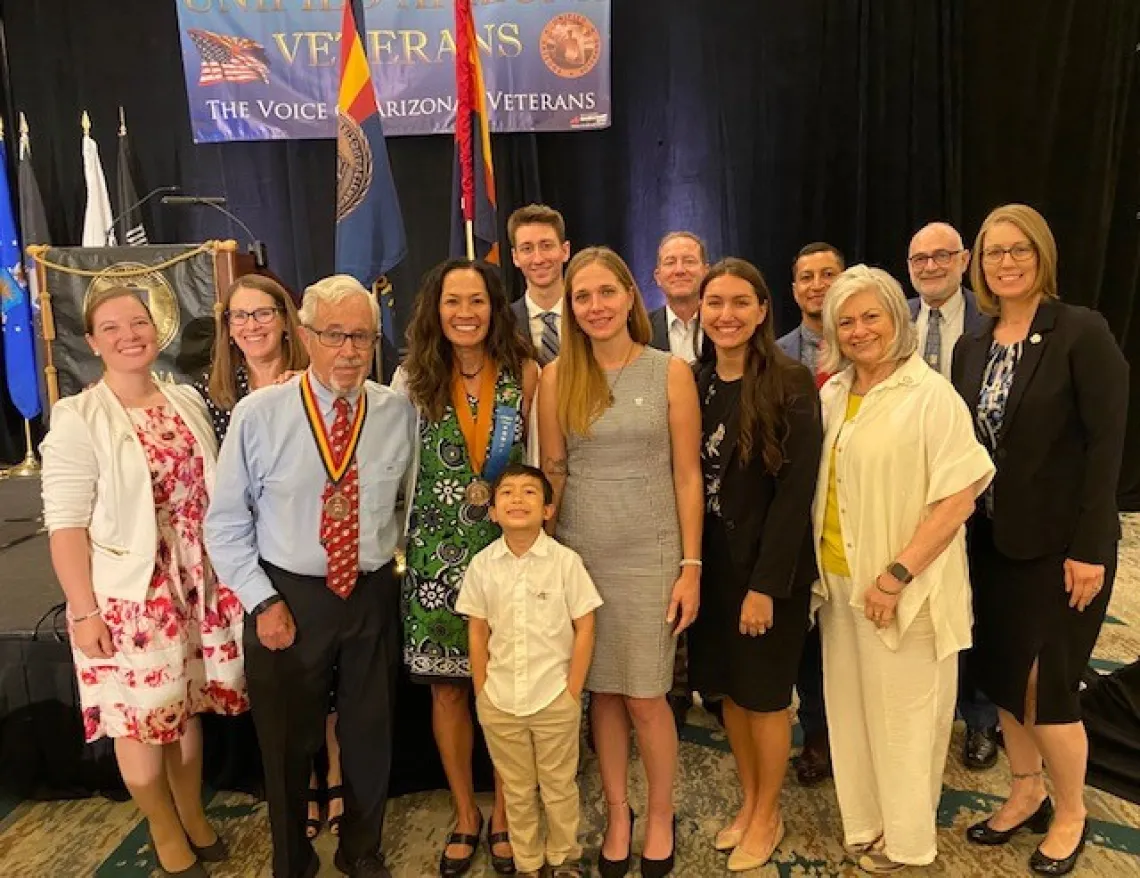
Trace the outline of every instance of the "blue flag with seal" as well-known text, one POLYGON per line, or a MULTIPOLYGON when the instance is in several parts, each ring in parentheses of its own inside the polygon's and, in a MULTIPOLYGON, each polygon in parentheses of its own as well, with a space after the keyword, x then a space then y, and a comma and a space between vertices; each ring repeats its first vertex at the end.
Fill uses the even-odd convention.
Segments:
POLYGON ((15 406, 26 420, 31 420, 42 412, 38 383, 38 373, 33 326, 33 316, 7 173, 7 152, 4 143, 0 141, 0 217, 0 290, 6 377, 9 394, 15 406))
MULTIPOLYGON (((353 276, 368 290, 406 255, 406 237, 397 195, 390 168, 370 70, 353 14, 354 3, 345 3, 342 21, 340 83, 337 110, 338 125, 336 182, 337 186, 335 263, 336 272, 353 276)), ((382 329, 391 342, 390 308, 382 329)))

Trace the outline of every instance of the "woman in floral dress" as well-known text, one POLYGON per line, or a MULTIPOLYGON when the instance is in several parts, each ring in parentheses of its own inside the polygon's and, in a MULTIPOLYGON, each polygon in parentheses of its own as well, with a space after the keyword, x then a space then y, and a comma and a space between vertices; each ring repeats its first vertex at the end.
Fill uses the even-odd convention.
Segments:
MULTIPOLYGON (((433 730, 456 806, 457 825, 441 858, 440 875, 460 875, 469 869, 484 822, 476 803, 472 775, 473 720, 470 705, 470 679, 466 620, 455 612, 455 603, 469 560, 501 533, 489 517, 490 483, 506 463, 523 459, 527 417, 539 374, 531 344, 517 330, 495 268, 481 262, 450 259, 427 276, 408 331, 407 359, 392 383, 406 391, 419 412, 419 457, 410 509, 407 539, 407 572, 404 588, 404 658, 414 680, 432 685, 433 730)), ((496 780, 496 798, 488 837, 496 872, 513 873, 501 787, 496 780)))
POLYGON ((148 820, 158 863, 165 874, 204 878, 201 862, 225 859, 226 846, 207 821, 201 802, 202 735, 198 713, 236 714, 248 709, 241 644, 242 609, 234 594, 216 580, 204 550, 202 531, 217 450, 206 407, 192 388, 156 383, 151 372, 159 348, 153 317, 134 290, 116 286, 90 296, 84 315, 87 341, 106 366, 103 380, 84 392, 60 401, 52 411, 51 429, 42 446, 44 511, 53 565, 67 598, 69 623, 87 742, 111 736, 125 785, 148 820))

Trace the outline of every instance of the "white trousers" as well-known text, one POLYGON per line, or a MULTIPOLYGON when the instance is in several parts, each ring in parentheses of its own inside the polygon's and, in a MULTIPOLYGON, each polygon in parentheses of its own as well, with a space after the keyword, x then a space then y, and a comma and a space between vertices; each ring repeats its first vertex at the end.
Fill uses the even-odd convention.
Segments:
POLYGON ((824 691, 833 770, 846 844, 865 844, 884 837, 886 855, 895 862, 926 866, 936 858, 936 816, 954 716, 959 658, 954 653, 941 661, 936 660, 935 637, 928 604, 921 611, 894 652, 886 647, 860 607, 850 606, 854 582, 846 577, 827 575, 829 598, 819 609, 823 655, 824 691))

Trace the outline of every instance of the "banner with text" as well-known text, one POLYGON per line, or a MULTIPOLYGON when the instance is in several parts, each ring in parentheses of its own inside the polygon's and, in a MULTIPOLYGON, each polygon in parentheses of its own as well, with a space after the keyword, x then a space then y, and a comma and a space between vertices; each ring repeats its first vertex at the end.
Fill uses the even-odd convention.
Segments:
MULTIPOLYGON (((342 0, 175 0, 194 141, 334 138, 342 0)), ((604 128, 610 125, 610 0, 477 0, 474 11, 493 132, 556 131, 604 128)), ((385 137, 453 132, 456 110, 454 16, 452 0, 365 0, 365 46, 377 92, 385 137)))

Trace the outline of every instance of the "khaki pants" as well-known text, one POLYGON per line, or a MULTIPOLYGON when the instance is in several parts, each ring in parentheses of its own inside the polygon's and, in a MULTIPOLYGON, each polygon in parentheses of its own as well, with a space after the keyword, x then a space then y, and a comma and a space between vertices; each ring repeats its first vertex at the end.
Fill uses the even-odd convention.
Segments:
POLYGON ((940 660, 936 659, 934 629, 928 606, 922 608, 895 652, 886 647, 861 609, 849 605, 855 585, 850 578, 826 574, 829 599, 819 609, 823 657, 824 694, 835 784, 847 844, 865 844, 883 835, 886 855, 899 864, 926 865, 936 858, 936 817, 954 715, 958 668, 957 653, 940 660))
POLYGON ((555 866, 581 857, 582 851, 577 839, 579 823, 579 793, 576 781, 579 747, 580 705, 565 689, 553 702, 533 715, 517 716, 501 711, 481 692, 477 699, 476 709, 493 763, 502 778, 507 815, 516 868, 520 871, 539 871, 545 862, 555 866), (539 814, 539 794, 545 811, 547 829, 545 845, 540 835, 539 814))

